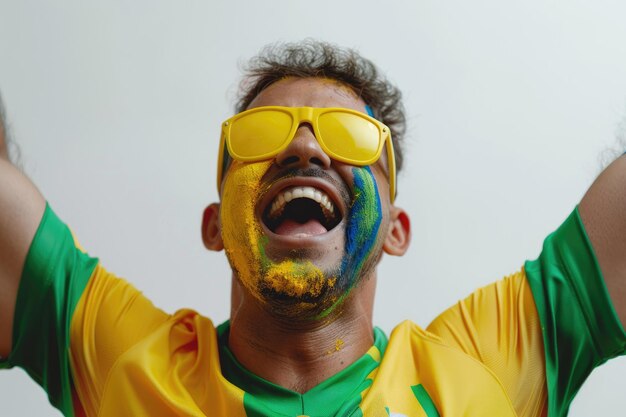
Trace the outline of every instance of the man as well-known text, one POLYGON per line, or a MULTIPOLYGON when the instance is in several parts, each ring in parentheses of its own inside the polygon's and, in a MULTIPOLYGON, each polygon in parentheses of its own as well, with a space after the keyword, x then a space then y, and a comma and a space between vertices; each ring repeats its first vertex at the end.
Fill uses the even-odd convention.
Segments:
POLYGON ((217 326, 191 310, 181 310, 172 315, 160 311, 128 283, 113 276, 85 252, 33 185, 5 159, 0 160, 0 352, 3 366, 22 366, 47 392, 52 403, 66 415, 313 416, 564 416, 577 390, 594 367, 626 350, 626 197, 626 160, 623 156, 606 169, 563 225, 546 239, 542 255, 519 272, 478 291, 437 318, 426 331, 409 321, 399 325, 389 338, 371 323, 377 266, 384 254, 403 256, 410 242, 409 215, 394 204, 396 169, 401 169, 404 120, 399 91, 378 74, 372 63, 351 52, 322 43, 306 42, 267 50, 250 64, 237 114, 223 123, 217 181, 221 201, 206 208, 202 228, 206 248, 226 252, 233 272, 230 321, 217 326))

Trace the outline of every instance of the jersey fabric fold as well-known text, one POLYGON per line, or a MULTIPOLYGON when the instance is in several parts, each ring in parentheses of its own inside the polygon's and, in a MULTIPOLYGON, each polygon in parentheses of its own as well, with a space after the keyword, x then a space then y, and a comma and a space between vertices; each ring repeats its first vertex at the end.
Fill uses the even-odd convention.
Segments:
POLYGON ((246 417, 268 416, 313 417, 336 416, 428 417, 487 416, 561 417, 567 415, 569 404, 593 368, 626 351, 626 335, 614 310, 594 254, 577 210, 545 241, 540 258, 526 263, 521 271, 477 291, 444 312, 424 330, 410 321, 403 322, 387 337, 381 329, 373 328, 374 344, 360 359, 304 394, 296 393, 258 377, 241 365, 228 347, 229 321, 216 327, 210 320, 187 308, 170 315, 160 310, 130 284, 110 273, 80 248, 65 224, 47 207, 27 257, 17 299, 11 355, 0 363, 1 368, 20 366, 46 390, 51 403, 67 416, 213 416, 246 417))

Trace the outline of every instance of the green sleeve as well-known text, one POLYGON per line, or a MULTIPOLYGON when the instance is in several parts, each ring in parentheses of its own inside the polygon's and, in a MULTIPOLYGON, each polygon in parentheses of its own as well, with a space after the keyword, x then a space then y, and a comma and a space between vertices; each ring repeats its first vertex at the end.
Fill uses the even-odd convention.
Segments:
POLYGON ((526 262, 525 269, 542 327, 545 354, 548 397, 548 417, 566 417, 571 402, 585 380, 594 368, 626 351, 626 334, 614 309, 591 244, 584 229, 578 210, 576 208, 559 229, 546 238, 542 252, 537 260, 526 262))
POLYGON ((76 248, 72 234, 66 225, 61 222, 47 204, 45 211, 26 258, 18 292, 14 318, 12 351, 9 357, 0 363, 0 368, 21 367, 47 392, 50 402, 67 416, 73 416, 71 372, 68 353, 69 345, 69 331, 73 312, 88 281, 98 261, 76 248))

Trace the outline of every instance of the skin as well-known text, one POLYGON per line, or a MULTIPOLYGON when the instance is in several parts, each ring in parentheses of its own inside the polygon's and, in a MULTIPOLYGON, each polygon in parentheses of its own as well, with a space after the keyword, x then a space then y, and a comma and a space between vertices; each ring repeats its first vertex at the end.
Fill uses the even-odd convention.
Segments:
MULTIPOLYGON (((394 255, 403 255, 410 243, 410 226, 406 212, 390 204, 385 158, 366 169, 336 162, 322 152, 309 124, 302 124, 288 147, 260 169, 259 163, 243 164, 236 161, 228 168, 222 188, 222 206, 214 204, 205 211, 205 244, 212 250, 238 250, 246 241, 231 242, 231 235, 239 233, 229 228, 256 229, 263 211, 256 206, 263 198, 263 192, 255 200, 257 225, 250 227, 248 221, 231 222, 227 219, 229 211, 241 208, 242 193, 254 199, 257 193, 243 191, 242 181, 231 183, 231 178, 248 178, 240 174, 251 165, 264 172, 258 175, 259 188, 271 194, 274 179, 291 170, 322 169, 329 179, 324 186, 335 187, 336 195, 351 194, 350 201, 340 207, 345 219, 331 232, 315 237, 285 239, 261 229, 251 233, 260 233, 265 242, 265 252, 270 260, 277 263, 291 260, 295 249, 300 250, 299 259, 322 271, 343 271, 343 276, 325 275, 326 282, 346 282, 346 286, 339 286, 339 292, 331 291, 318 298, 311 308, 282 308, 283 298, 272 298, 272 294, 260 294, 250 282, 258 282, 253 255, 248 264, 241 265, 230 258, 234 270, 231 315, 230 348, 241 363, 252 372, 272 382, 299 392, 304 392, 346 367, 364 354, 373 345, 372 318, 377 266, 383 252, 394 255), (355 176, 372 184, 364 199, 366 205, 378 199, 381 222, 365 234, 373 241, 368 257, 360 262, 345 264, 344 259, 356 258, 353 253, 347 253, 346 231, 355 207, 355 176), (231 201, 230 188, 236 190, 237 201, 231 201), (342 341, 341 349, 336 349, 338 339, 342 341)), ((365 103, 350 90, 335 82, 323 79, 284 79, 274 84, 259 94, 249 108, 272 105, 351 108, 366 113, 365 103)), ((290 182, 309 181, 308 177, 288 177, 290 182)), ((247 218, 243 212, 234 218, 247 218)))
POLYGON ((584 196, 579 207, 580 215, 597 257, 608 290, 617 314, 621 321, 622 327, 626 329, 626 156, 621 156, 602 172, 584 196))
POLYGON ((32 183, 16 168, 9 161, 4 135, 4 129, 0 125, 0 357, 7 357, 11 351, 13 319, 18 288, 25 258, 44 211, 45 201, 43 197, 32 183))

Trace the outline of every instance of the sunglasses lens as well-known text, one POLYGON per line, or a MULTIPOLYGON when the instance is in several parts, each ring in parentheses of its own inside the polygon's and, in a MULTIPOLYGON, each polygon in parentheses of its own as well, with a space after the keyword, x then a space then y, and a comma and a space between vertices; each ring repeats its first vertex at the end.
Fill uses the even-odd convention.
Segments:
POLYGON ((345 158, 355 163, 370 163, 378 151, 380 146, 380 134, 377 126, 365 119, 353 114, 338 112, 329 112, 320 115, 318 125, 320 136, 329 151, 337 155, 345 158))
POLYGON ((249 158, 264 157, 280 148, 287 141, 293 123, 291 115, 284 112, 272 110, 264 110, 266 111, 253 112, 245 115, 235 120, 231 127, 229 140, 230 152, 235 156, 242 158, 249 158))

